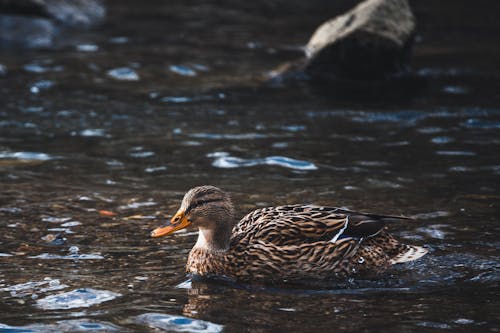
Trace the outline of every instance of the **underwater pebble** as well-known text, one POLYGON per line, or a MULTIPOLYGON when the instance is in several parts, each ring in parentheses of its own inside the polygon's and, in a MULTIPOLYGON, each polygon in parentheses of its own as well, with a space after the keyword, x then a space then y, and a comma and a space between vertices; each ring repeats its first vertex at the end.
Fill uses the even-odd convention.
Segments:
POLYGON ((209 322, 182 316, 172 315, 157 313, 147 313, 135 317, 134 322, 138 324, 147 326, 156 329, 172 332, 196 332, 213 333, 222 332, 224 326, 209 322))
POLYGON ((121 294, 105 290, 100 290, 89 288, 82 288, 62 293, 45 297, 36 301, 36 306, 45 310, 68 309, 84 307, 88 307, 108 301, 112 300, 123 295, 121 294))

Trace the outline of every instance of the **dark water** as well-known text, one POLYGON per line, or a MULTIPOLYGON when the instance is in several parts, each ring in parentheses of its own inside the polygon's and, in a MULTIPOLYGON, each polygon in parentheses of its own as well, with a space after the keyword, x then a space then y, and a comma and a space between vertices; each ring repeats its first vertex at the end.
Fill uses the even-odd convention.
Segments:
POLYGON ((500 123, 499 24, 495 13, 499 5, 492 1, 439 1, 413 2, 419 21, 419 33, 413 61, 417 85, 361 89, 299 83, 262 84, 262 78, 280 63, 294 58, 316 25, 350 5, 347 1, 331 4, 320 0, 311 2, 268 1, 252 2, 207 1, 194 4, 181 1, 150 1, 149 7, 137 1, 109 1, 109 20, 103 27, 62 40, 55 50, 1 50, 0 61, 6 72, 0 79, 0 331, 140 331, 151 330, 217 332, 335 331, 340 332, 437 332, 441 331, 498 332, 499 284, 500 123), (199 184, 215 184, 232 193, 241 215, 260 206, 301 202, 344 206, 352 209, 413 216, 415 221, 391 225, 396 235, 412 243, 428 246, 431 253, 420 261, 396 268, 378 281, 353 282, 351 289, 259 289, 202 282, 185 283, 183 265, 197 234, 192 230, 162 239, 149 239, 148 232, 176 210, 184 191, 199 184), (99 210, 113 211, 117 216, 104 216, 99 210))

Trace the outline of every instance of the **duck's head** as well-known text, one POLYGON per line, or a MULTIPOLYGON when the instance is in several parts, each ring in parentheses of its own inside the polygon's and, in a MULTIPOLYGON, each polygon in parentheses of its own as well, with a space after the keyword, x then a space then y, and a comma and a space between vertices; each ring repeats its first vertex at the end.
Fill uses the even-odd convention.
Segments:
POLYGON ((169 223, 162 227, 157 228, 151 232, 151 237, 159 237, 169 235, 178 230, 183 229, 191 225, 200 228, 200 234, 205 234, 205 236, 211 236, 216 233, 219 237, 225 237, 229 238, 234 221, 234 209, 229 195, 218 188, 213 186, 200 186, 190 190, 185 194, 180 207, 169 223), (225 235, 229 231, 229 236, 225 235))

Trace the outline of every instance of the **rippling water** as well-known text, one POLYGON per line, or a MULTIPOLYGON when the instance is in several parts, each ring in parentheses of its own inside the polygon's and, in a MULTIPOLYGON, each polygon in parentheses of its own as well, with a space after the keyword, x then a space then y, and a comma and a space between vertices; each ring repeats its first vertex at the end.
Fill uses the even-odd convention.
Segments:
POLYGON ((500 30, 495 14, 480 2, 471 9, 465 1, 413 2, 420 28, 414 59, 416 85, 360 88, 299 82, 262 83, 268 72, 283 62, 294 58, 317 24, 348 7, 348 1, 334 2, 204 2, 195 6, 179 1, 154 1, 148 6, 132 1, 109 1, 109 20, 102 28, 77 34, 69 45, 61 45, 57 51, 3 50, 0 54, 0 249, 0 331, 28 332, 123 331, 161 330, 186 332, 379 331, 391 332, 498 331, 500 178, 500 75, 497 70, 500 47, 489 37, 500 30), (232 193, 240 216, 258 207, 289 203, 318 203, 380 213, 403 214, 415 220, 390 226, 398 237, 429 247, 431 253, 417 262, 398 267, 376 281, 348 281, 345 286, 315 286, 280 289, 186 280, 183 265, 197 235, 193 229, 162 239, 149 239, 149 231, 175 212, 185 190, 200 184, 215 184, 232 193))

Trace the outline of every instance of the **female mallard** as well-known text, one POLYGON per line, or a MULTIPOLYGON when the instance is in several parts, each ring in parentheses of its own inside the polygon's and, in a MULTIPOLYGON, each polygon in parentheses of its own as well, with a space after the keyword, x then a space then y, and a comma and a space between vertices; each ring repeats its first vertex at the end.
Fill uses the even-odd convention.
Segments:
POLYGON ((200 186, 192 189, 185 194, 179 209, 168 225, 155 229, 151 235, 157 237, 167 235, 191 225, 198 227, 199 231, 198 239, 190 253, 187 263, 187 271, 192 274, 205 277, 223 277, 241 281, 260 281, 265 282, 319 280, 326 280, 380 272, 394 264, 415 260, 426 254, 427 250, 421 247, 403 244, 384 231, 384 222, 399 217, 360 213, 338 208, 307 205, 291 205, 258 209, 248 214, 235 225, 233 205, 228 194, 213 186, 200 186))

